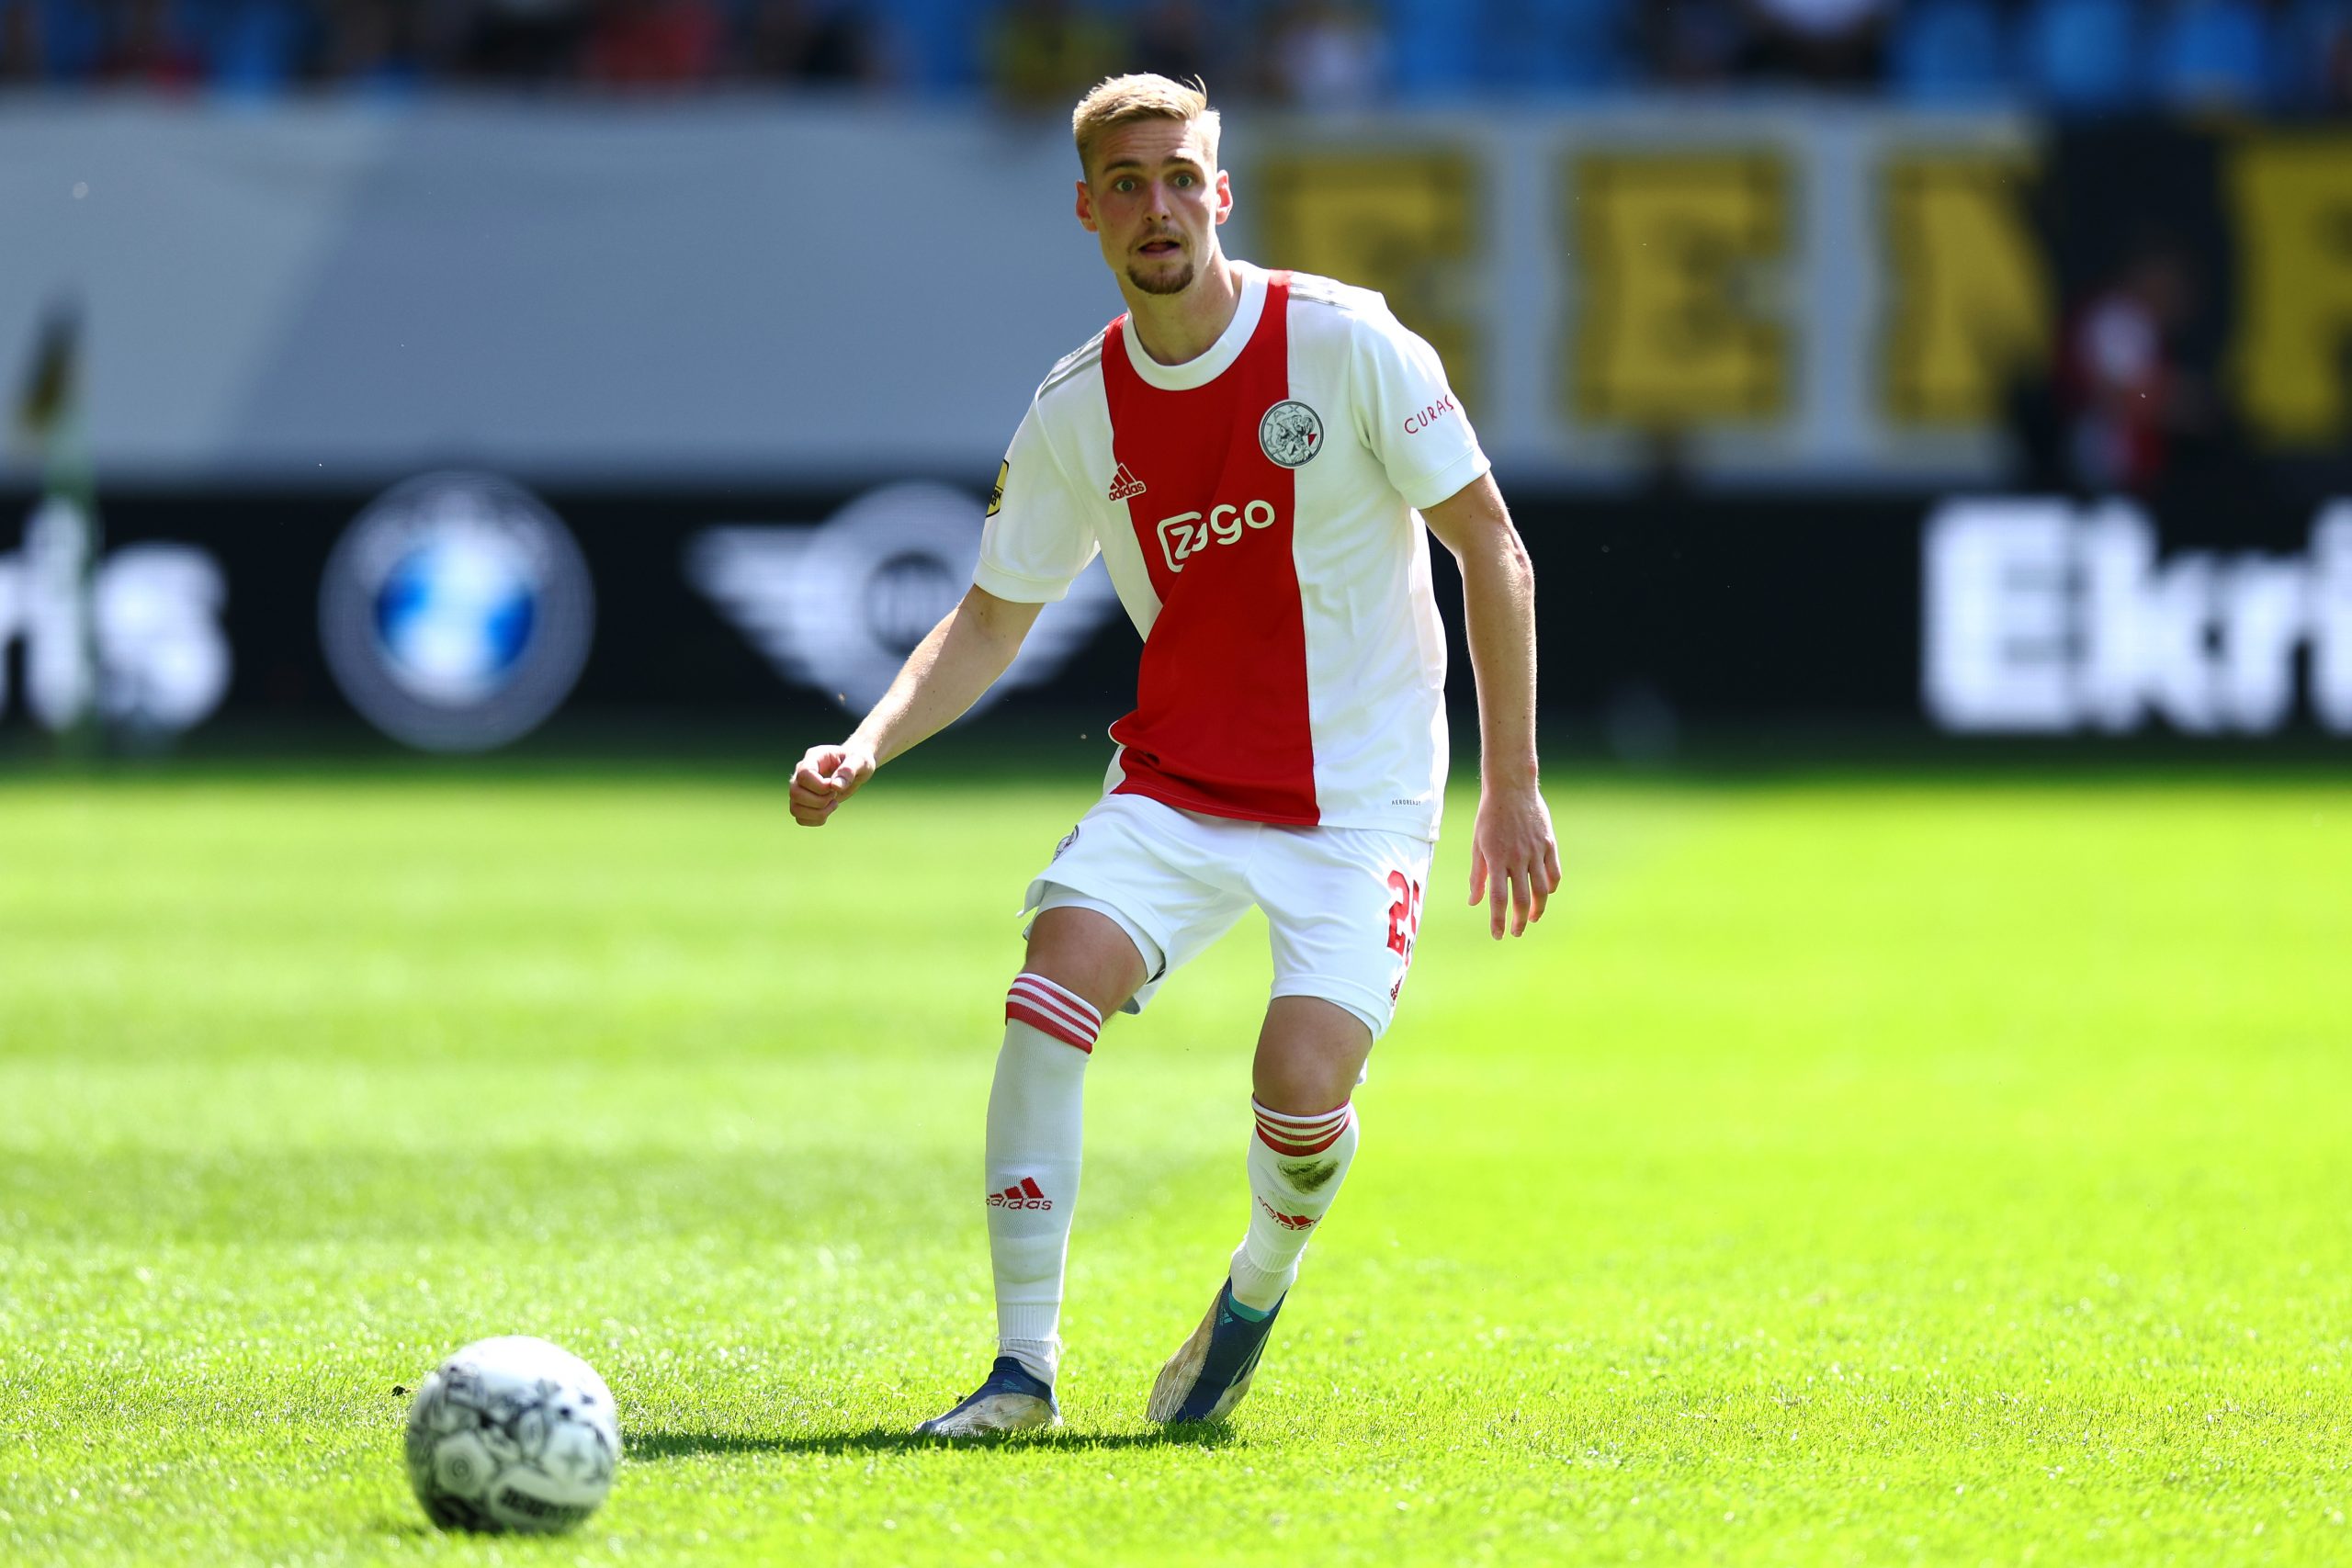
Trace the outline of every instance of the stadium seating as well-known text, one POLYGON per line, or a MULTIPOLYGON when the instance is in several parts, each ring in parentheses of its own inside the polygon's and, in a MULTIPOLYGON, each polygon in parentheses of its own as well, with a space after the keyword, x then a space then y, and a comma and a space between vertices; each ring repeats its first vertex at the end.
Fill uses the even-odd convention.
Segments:
POLYGON ((2328 99, 2331 83, 2337 93, 2345 89, 2344 74, 2352 73, 2352 0, 2290 0, 2278 18, 2271 53, 2271 96, 2276 103, 2297 110, 2323 106, 2328 99))
POLYGON ((2254 0, 2183 0, 2162 17, 2151 44, 2152 72, 2156 91, 2167 104, 2190 108, 2260 103, 2270 82, 2269 40, 2265 16, 2254 0))
POLYGON ((1893 85, 1905 97, 1922 104, 1977 103, 1997 96, 2011 87, 2004 20, 1991 0, 1920 0, 1897 13, 1890 39, 1889 73, 1893 85))
POLYGON ((2142 99, 2145 88, 2140 17, 2132 0, 2041 0, 2025 15, 2019 42, 2022 74, 2042 101, 2062 111, 2093 113, 2128 108, 2142 99))
MULTIPOLYGON (((1892 0, 1886 8, 1883 71, 1868 66, 1860 86, 1927 107, 2018 101, 2076 115, 2144 107, 2339 110, 2352 100, 2352 0, 1892 0)), ((34 26, 0 28, 0 82, 108 83, 268 98, 306 85, 408 91, 438 78, 561 80, 595 77, 566 39, 526 63, 481 52, 479 25, 497 0, 450 0, 391 48, 349 48, 352 13, 312 0, 160 0, 147 8, 84 0, 0 0, 0 18, 30 17, 34 26)), ((1385 86, 1407 101, 1569 97, 1679 81, 1710 91, 1764 76, 1853 91, 1850 72, 1811 73, 1772 55, 1752 9, 1730 0, 1664 9, 1639 0, 1366 0, 1352 8, 1385 35, 1385 86), (1696 31, 1709 40, 1696 69, 1662 39, 1696 31)), ((898 92, 928 96, 964 96, 991 85, 989 39, 1017 0, 804 0, 808 15, 841 17, 898 92)), ((1303 13, 1287 0, 1196 0, 1191 10, 1202 62, 1222 95, 1265 85, 1269 42, 1303 13)), ((762 0, 714 0, 727 29, 714 62, 686 78, 717 85, 793 77, 797 66, 756 63, 762 0)), ((1088 17, 1113 40, 1150 22, 1158 0, 1063 0, 1071 17, 1088 17)), ((570 15, 582 38, 595 11, 585 5, 570 15)), ((837 81, 869 72, 810 72, 837 81)))

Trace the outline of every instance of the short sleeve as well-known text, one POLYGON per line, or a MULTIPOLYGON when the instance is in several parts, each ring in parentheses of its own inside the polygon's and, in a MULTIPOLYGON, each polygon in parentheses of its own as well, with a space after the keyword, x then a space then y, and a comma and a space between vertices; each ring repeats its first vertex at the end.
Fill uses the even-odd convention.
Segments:
POLYGON ((1007 601, 1036 604, 1058 601, 1092 559, 1099 547, 1086 501, 1069 483, 1048 441, 1038 403, 1034 401, 1016 432, 989 499, 974 583, 985 591, 1007 601))
POLYGON ((1419 510, 1448 499, 1491 468, 1458 398, 1450 388, 1442 363, 1430 344, 1384 310, 1358 319, 1353 344, 1356 402, 1365 442, 1383 465, 1391 482, 1408 505, 1419 510))

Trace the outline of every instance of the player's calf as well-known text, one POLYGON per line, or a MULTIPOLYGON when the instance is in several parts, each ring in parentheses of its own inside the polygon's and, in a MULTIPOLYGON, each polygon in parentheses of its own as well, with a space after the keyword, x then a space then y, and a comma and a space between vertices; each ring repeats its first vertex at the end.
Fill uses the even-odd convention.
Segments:
POLYGON ((1248 1309, 1271 1312, 1291 1288, 1312 1233, 1329 1212, 1354 1156, 1361 1137, 1351 1103, 1316 1115, 1290 1116, 1252 1101, 1256 1123, 1246 1161, 1253 1205, 1245 1235, 1231 1261, 1231 1278, 1236 1300, 1248 1309))
POLYGON ((988 1110, 985 1164, 986 1206, 999 1325, 999 1349, 1041 1383, 1050 1385, 1057 1373, 1066 1249, 1080 1182, 1084 1071, 1102 1022, 1098 1010, 1077 993, 1031 970, 1015 977, 1006 999, 1006 1028, 988 1110))

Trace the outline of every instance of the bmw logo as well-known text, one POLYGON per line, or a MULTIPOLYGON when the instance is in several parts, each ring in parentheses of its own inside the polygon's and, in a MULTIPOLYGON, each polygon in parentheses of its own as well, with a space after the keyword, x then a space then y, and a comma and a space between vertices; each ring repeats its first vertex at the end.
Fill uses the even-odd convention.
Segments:
POLYGON ((321 631, 327 662, 338 684, 356 708, 385 733, 420 749, 448 751, 483 750, 507 743, 541 724, 569 695, 585 661, 594 626, 593 589, 585 564, 570 533, 537 498, 511 481, 478 473, 439 473, 409 479, 376 500, 352 522, 327 561, 321 594, 321 631))

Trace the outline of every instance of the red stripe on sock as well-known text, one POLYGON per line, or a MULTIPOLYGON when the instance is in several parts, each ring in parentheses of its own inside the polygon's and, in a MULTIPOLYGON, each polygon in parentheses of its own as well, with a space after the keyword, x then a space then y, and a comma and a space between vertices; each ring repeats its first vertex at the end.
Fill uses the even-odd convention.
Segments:
POLYGON ((1276 1111, 1252 1100, 1253 1113, 1261 1122, 1284 1128, 1294 1134, 1303 1134, 1324 1130, 1347 1119, 1352 1112, 1352 1103, 1346 1103, 1328 1112, 1301 1115, 1276 1111))
POLYGON ((1297 1157, 1323 1152, 1338 1141, 1340 1134, 1336 1133, 1317 1141, 1303 1143, 1294 1143, 1268 1134, 1261 1129, 1259 1134, 1260 1138, 1275 1153, 1289 1157, 1297 1157))
POLYGON ((1253 1113, 1258 1120, 1300 1131, 1320 1128, 1347 1119, 1352 1112, 1351 1103, 1343 1105, 1329 1112, 1302 1116, 1277 1112, 1253 1101, 1253 1113))
POLYGON ((1085 1043, 1081 1048, 1089 1050, 1101 1031, 1101 1018, 1082 998, 1073 1002, 1036 983, 1038 977, 1024 973, 1016 978, 1008 993, 1008 1010, 1015 1001, 1038 1013, 1057 1019, 1064 1027, 1078 1032, 1085 1043))
POLYGON ((1084 1035, 1090 1042, 1099 1036, 1100 1021, 1076 1013, 1034 992, 1017 988, 1008 994, 1008 1000, 1018 1000, 1027 1007, 1060 1020, 1064 1024, 1084 1035))
POLYGON ((1073 1014, 1099 1028, 1102 1021, 1101 1011, 1085 998, 1045 976, 1033 972, 1023 971, 1012 983, 1012 988, 1028 990, 1068 1010, 1073 1014))
POLYGON ((1345 1125, 1349 1118, 1349 1111, 1344 1110, 1330 1116, 1308 1120, 1288 1119, 1262 1112, 1257 1114, 1258 1124, 1271 1128, 1287 1136, 1299 1137, 1318 1135, 1345 1125))
POLYGON ((1093 1035, 1081 1031, 1060 1017, 1046 1012, 1023 997, 1008 997, 1006 1007, 1006 1021, 1022 1022, 1091 1055, 1093 1035))
POLYGON ((1258 1137, 1277 1154, 1294 1157, 1322 1152, 1331 1146, 1346 1131, 1351 1120, 1346 1107, 1334 1120, 1323 1122, 1310 1127, 1273 1122, 1261 1113, 1256 1122, 1258 1137))

